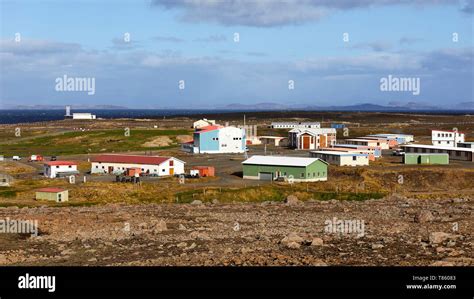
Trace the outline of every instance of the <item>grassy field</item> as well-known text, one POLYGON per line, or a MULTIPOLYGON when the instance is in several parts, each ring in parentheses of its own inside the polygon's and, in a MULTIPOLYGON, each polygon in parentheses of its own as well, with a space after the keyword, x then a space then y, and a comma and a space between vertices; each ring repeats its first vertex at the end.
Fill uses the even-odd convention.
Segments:
POLYGON ((93 153, 108 152, 120 152, 164 149, 176 147, 178 144, 177 136, 184 135, 190 135, 190 131, 185 129, 179 130, 158 130, 132 129, 129 136, 125 136, 124 130, 104 130, 77 132, 69 132, 54 136, 38 137, 10 144, 5 144, 1 145, 1 154, 8 156, 16 155, 25 156, 33 154, 41 154, 46 156, 53 155, 67 155, 93 153), (154 146, 149 144, 161 136, 167 137, 161 145, 154 146))

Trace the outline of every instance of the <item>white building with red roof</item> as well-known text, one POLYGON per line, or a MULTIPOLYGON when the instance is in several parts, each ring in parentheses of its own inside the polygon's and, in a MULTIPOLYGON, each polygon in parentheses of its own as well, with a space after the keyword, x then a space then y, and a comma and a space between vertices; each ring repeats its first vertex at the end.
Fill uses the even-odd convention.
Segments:
POLYGON ((52 178, 63 177, 72 175, 79 174, 79 171, 77 169, 77 164, 76 162, 66 161, 51 161, 44 163, 44 172, 43 172, 45 177, 52 178))
POLYGON ((185 162, 176 158, 172 157, 153 156, 133 155, 104 154, 102 155, 97 155, 91 159, 91 173, 94 174, 117 174, 116 175, 124 173, 128 169, 134 169, 138 168, 141 169, 141 173, 145 175, 164 176, 171 176, 177 174, 185 174, 184 166, 185 162))

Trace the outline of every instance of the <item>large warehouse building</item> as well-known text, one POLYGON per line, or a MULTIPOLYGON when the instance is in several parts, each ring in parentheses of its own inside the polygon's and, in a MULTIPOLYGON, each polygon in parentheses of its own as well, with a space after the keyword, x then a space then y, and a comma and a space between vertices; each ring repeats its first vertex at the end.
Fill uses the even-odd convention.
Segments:
POLYGON ((136 168, 140 169, 142 174, 160 176, 171 176, 175 174, 184 174, 184 164, 186 163, 173 157, 150 156, 130 155, 122 155, 106 154, 93 157, 91 165, 91 173, 96 174, 114 174, 116 175, 124 173, 127 169, 136 168))
POLYGON ((409 145, 401 145, 400 147, 407 153, 447 153, 450 160, 456 160, 469 161, 474 162, 474 148, 465 148, 446 146, 438 146, 419 144, 413 144, 409 145))
POLYGON ((242 162, 243 168, 243 178, 246 179, 265 180, 269 181, 276 180, 281 178, 298 182, 326 181, 328 172, 328 163, 320 159, 314 158, 280 156, 279 156, 254 156, 242 162))

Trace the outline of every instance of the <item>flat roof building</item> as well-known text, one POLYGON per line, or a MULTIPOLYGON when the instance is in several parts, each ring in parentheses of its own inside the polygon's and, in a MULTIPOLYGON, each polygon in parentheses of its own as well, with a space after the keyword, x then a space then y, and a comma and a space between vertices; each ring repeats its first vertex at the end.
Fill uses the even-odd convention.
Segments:
POLYGON ((382 149, 389 149, 389 144, 387 140, 381 139, 358 138, 357 138, 352 138, 354 139, 345 139, 344 143, 350 144, 366 146, 378 146, 382 149))
POLYGON ((321 159, 331 164, 342 166, 365 166, 369 165, 369 155, 365 153, 357 153, 337 151, 329 151, 323 150, 321 151, 311 151, 309 156, 321 159))
POLYGON ((389 133, 385 134, 371 134, 366 136, 374 137, 378 137, 390 139, 394 139, 396 140, 398 144, 404 144, 409 143, 414 141, 414 135, 406 134, 389 133))
POLYGON ((447 153, 450 160, 458 160, 474 162, 474 148, 466 148, 446 146, 439 146, 419 144, 411 144, 409 145, 401 145, 400 147, 407 153, 447 153))
POLYGON ((72 116, 73 119, 76 120, 91 120, 96 119, 96 115, 94 115, 90 113, 73 113, 72 116))
POLYGON ((452 130, 432 130, 432 145, 437 146, 443 146, 456 147, 458 143, 463 143, 465 140, 465 135, 464 133, 452 130))
POLYGON ((302 129, 307 128, 320 128, 320 123, 318 122, 272 122, 270 127, 272 128, 281 129, 291 129, 298 128, 302 129))
POLYGON ((430 165, 437 164, 445 165, 449 164, 449 155, 446 153, 405 153, 403 156, 403 163, 406 164, 426 164, 430 165))
POLYGON ((272 145, 277 146, 284 146, 288 145, 288 137, 270 136, 260 136, 258 137, 262 144, 272 145))

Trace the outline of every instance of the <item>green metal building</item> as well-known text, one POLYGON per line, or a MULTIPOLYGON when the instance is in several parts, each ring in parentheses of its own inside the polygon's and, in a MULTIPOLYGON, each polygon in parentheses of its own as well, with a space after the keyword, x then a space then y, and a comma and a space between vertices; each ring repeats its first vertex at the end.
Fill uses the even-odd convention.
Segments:
POLYGON ((326 181, 328 173, 328 163, 318 158, 291 157, 285 156, 252 156, 252 157, 243 162, 243 178, 248 179, 263 180, 270 181, 282 179, 298 182, 326 181))
POLYGON ((446 153, 406 153, 404 154, 403 163, 406 164, 430 164, 428 165, 436 164, 440 164, 445 165, 449 164, 449 155, 446 153))

